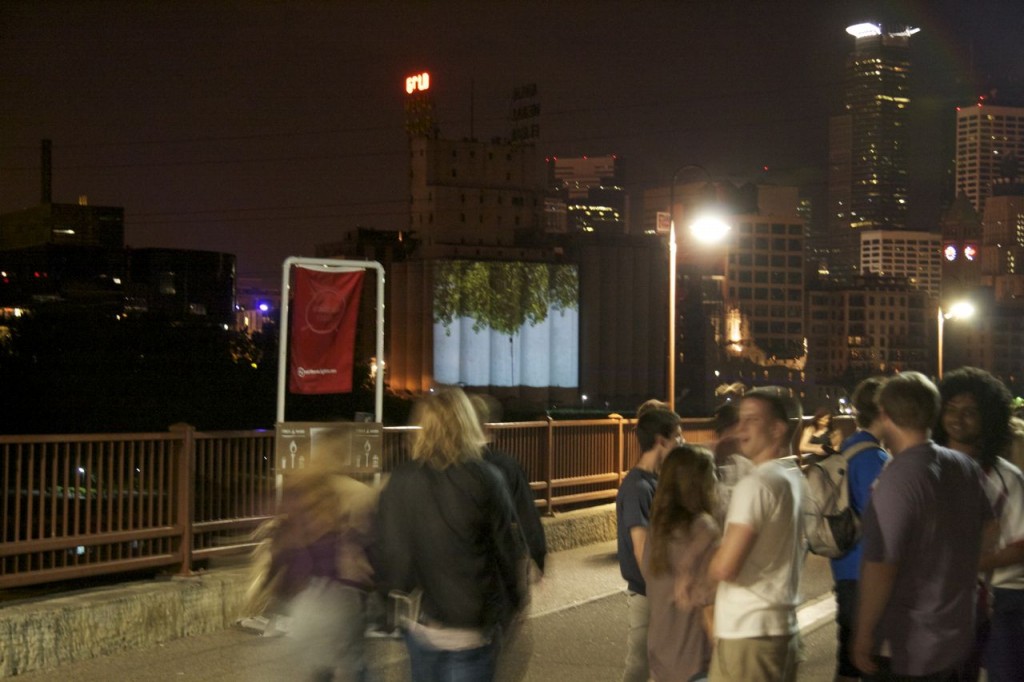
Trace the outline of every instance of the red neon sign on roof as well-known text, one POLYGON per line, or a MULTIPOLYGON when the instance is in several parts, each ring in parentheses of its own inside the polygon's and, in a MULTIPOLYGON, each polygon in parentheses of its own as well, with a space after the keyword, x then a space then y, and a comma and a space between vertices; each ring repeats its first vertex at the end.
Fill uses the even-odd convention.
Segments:
POLYGON ((405 89, 408 95, 418 91, 425 91, 429 89, 430 85, 430 76, 428 72, 424 72, 407 77, 405 81, 405 89))

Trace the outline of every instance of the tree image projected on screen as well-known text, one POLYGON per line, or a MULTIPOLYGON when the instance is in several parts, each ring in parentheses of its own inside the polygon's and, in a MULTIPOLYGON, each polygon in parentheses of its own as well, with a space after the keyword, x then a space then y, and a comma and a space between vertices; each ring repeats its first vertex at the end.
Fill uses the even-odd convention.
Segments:
POLYGON ((468 317, 474 320, 473 331, 480 331, 486 326, 503 334, 515 335, 526 322, 532 326, 544 321, 552 310, 576 309, 578 305, 578 278, 575 268, 563 266, 517 262, 485 262, 452 261, 441 263, 435 272, 434 321, 442 323, 448 329, 457 317, 468 317))
POLYGON ((578 275, 575 266, 555 264, 507 262, 446 261, 435 264, 434 280, 433 320, 435 324, 435 373, 439 381, 477 385, 571 386, 577 384, 576 343, 578 336, 578 275), (504 350, 499 350, 495 335, 501 335, 504 350))

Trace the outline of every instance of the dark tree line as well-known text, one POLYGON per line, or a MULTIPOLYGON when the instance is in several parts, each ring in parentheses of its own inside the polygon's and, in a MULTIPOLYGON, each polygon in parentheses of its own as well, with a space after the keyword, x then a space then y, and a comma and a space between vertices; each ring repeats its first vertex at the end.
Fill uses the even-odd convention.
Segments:
POLYGON ((251 337, 199 319, 180 321, 144 316, 122 318, 55 306, 38 310, 32 315, 8 321, 0 346, 0 409, 3 415, 0 430, 6 434, 164 431, 173 423, 184 422, 206 430, 272 428, 274 423, 277 370, 277 331, 251 337))

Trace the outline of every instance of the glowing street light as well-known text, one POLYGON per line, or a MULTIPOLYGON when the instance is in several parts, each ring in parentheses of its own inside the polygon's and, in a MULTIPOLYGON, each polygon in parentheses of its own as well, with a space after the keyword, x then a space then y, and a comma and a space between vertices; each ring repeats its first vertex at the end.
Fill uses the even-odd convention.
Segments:
POLYGON ((974 305, 970 301, 962 300, 954 303, 945 311, 941 305, 938 306, 937 315, 937 377, 940 381, 943 376, 944 323, 946 319, 959 320, 969 319, 974 316, 976 309, 974 305))
MULTIPOLYGON (((711 184, 711 177, 707 170, 700 165, 688 164, 675 169, 670 186, 669 221, 669 307, 667 377, 667 402, 671 410, 675 411, 676 345, 676 290, 677 248, 675 225, 675 189, 678 177, 681 172, 689 170, 699 170, 705 177, 705 184, 711 184)), ((732 228, 722 216, 712 213, 701 213, 689 225, 690 233, 698 242, 708 245, 721 242, 732 228)))

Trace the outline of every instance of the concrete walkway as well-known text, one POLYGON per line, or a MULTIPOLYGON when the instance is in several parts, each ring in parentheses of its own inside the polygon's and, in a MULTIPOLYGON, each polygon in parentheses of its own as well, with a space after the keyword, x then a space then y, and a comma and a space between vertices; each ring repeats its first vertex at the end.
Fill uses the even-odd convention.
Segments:
MULTIPOLYGON (((509 665, 504 679, 570 682, 614 682, 621 677, 627 619, 622 580, 618 574, 613 540, 550 554, 548 574, 534 588, 525 626, 504 657, 509 665)), ((78 682, 190 680, 236 682, 269 682, 298 679, 302 653, 288 637, 267 638, 233 626, 213 633, 178 639, 16 677, 27 682, 72 678, 78 682)), ((809 660, 804 666, 800 680, 818 680, 831 671, 834 643, 832 600, 828 593, 808 601, 800 611, 801 626, 808 643, 809 660)), ((370 640, 368 651, 375 682, 405 682, 409 679, 404 646, 397 640, 370 640)), ((813 556, 806 587, 820 591, 822 566, 813 556)))
MULTIPOLYGON (((87 590, 80 594, 43 598, 0 608, 0 675, 28 681, 68 679, 84 682, 116 680, 208 680, 248 682, 298 679, 303 654, 288 637, 264 637, 232 625, 241 613, 235 606, 244 591, 247 569, 214 570, 202 577, 87 590), (153 631, 181 633, 153 642, 153 631), (225 623, 217 627, 218 616, 207 614, 213 606, 225 623), (35 640, 30 642, 9 638, 17 633, 35 640), (46 663, 30 669, 22 665, 28 661, 46 663), (152 593, 163 595, 147 606, 139 604, 155 598, 152 593), (85 632, 70 632, 71 627, 92 628, 85 632), (35 651, 35 659, 23 658, 28 650, 35 651), (202 611, 202 623, 190 621, 202 611)), ((576 541, 563 538, 587 537, 590 543, 549 553, 547 575, 534 587, 525 625, 504 656, 507 663, 506 680, 618 681, 622 669, 626 624, 624 588, 615 557, 615 541, 607 539, 609 513, 614 534, 614 511, 605 507, 544 521, 554 550, 576 541)), ((809 599, 800 612, 802 631, 808 636, 835 617, 827 565, 817 557, 808 557, 803 590, 809 599)), ((369 640, 368 651, 375 682, 403 682, 409 679, 404 645, 395 639, 369 640)), ((806 670, 829 671, 835 634, 816 636, 816 662, 806 670)))
MULTIPOLYGON (((218 568, 187 577, 164 577, 57 592, 47 589, 18 591, 14 599, 9 593, 0 603, 0 678, 76 664, 98 657, 166 644, 179 639, 217 633, 231 626, 245 614, 246 591, 252 579, 246 562, 236 560, 233 568, 218 568)), ((551 555, 608 541, 615 537, 614 503, 542 519, 551 555)), ((580 575, 583 566, 561 569, 551 566, 548 578, 535 589, 537 604, 561 605, 580 598, 589 582, 580 575), (564 579, 553 578, 561 570, 566 572, 564 579)))

